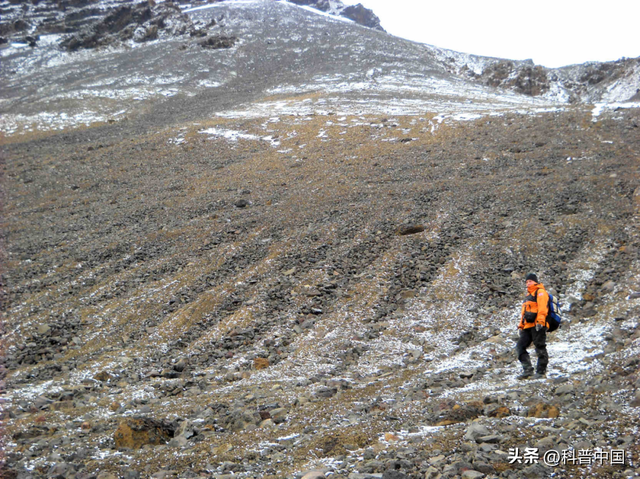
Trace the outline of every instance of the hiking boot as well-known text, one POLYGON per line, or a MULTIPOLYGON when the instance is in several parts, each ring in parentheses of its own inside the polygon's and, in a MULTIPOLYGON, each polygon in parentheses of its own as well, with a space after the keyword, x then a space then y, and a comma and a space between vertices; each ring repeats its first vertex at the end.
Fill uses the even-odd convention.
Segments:
POLYGON ((536 372, 533 377, 533 379, 542 379, 546 378, 546 373, 540 373, 536 372))
POLYGON ((533 375, 533 371, 524 371, 522 374, 517 377, 517 379, 522 380, 530 378, 533 375))

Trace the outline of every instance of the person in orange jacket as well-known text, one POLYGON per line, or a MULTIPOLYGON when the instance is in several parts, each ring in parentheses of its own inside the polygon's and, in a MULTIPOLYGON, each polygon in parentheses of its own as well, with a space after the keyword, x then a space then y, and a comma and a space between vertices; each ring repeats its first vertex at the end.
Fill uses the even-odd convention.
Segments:
POLYGON ((539 281, 535 274, 531 273, 525 277, 527 292, 522 309, 518 327, 520 335, 516 348, 517 356, 525 371, 518 378, 523 379, 531 377, 534 371, 527 348, 533 343, 538 357, 535 378, 541 378, 545 377, 549 358, 546 347, 546 333, 549 326, 546 320, 548 312, 549 296, 544 287, 539 281))

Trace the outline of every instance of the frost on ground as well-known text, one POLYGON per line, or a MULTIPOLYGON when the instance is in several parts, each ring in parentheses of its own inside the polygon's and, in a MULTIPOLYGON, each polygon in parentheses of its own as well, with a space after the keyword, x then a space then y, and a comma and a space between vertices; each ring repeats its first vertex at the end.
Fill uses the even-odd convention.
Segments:
MULTIPOLYGON (((18 474, 166 475, 168 464, 176 475, 294 478, 317 466, 337 477, 379 476, 396 466, 409 476, 454 475, 451 466, 471 464, 481 474, 523 479, 527 466, 508 463, 506 450, 550 443, 577 450, 599 446, 637 449, 640 253, 637 230, 638 108, 592 108, 519 95, 455 77, 429 46, 412 44, 274 2, 224 3, 191 12, 203 26, 215 19, 213 32, 239 36, 234 49, 206 50, 185 37, 68 56, 59 62, 37 51, 3 51, 2 76, 7 63, 25 67, 2 87, 6 199, 3 216, 7 245, 6 380, 2 403, 8 466, 18 474), (548 335, 549 373, 544 380, 518 381, 520 367, 514 354, 525 273, 536 270, 563 303, 564 328, 548 335), (114 431, 139 415, 176 427, 169 443, 117 450, 114 431), (464 436, 480 424, 492 432, 478 443, 464 436), (107 124, 70 131, 80 121, 90 122, 93 111, 107 124), (64 126, 66 131, 37 136, 33 117, 48 129, 64 126), (537 410, 557 412, 558 417, 528 417, 537 410)), ((551 471, 559 477, 612 477, 612 471, 577 467, 551 471)), ((468 67, 481 75, 481 62, 468 67)))

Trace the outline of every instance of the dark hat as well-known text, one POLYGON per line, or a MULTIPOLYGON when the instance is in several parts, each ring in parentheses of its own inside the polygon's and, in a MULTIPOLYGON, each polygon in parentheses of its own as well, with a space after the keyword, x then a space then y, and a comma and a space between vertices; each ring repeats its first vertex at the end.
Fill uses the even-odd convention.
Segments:
POLYGON ((529 280, 533 280, 534 282, 539 283, 538 279, 535 273, 528 273, 525 278, 525 282, 529 280))

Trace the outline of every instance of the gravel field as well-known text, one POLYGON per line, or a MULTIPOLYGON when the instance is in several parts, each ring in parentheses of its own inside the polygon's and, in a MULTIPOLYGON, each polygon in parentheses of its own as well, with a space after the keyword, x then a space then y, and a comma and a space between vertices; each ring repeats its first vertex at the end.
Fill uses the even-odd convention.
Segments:
MULTIPOLYGON (((203 48, 189 37, 169 38, 121 51, 114 47, 27 68, 1 91, 2 217, 2 477, 140 478, 514 478, 539 477, 622 478, 638 476, 640 389, 640 266, 639 207, 640 110, 633 104, 570 104, 488 86, 445 68, 436 51, 286 4, 259 2, 217 6, 189 20, 238 38, 237 46, 206 52, 217 56, 204 75, 203 48), (514 352, 525 274, 534 271, 563 304, 564 327, 547 337, 551 361, 546 379, 517 381, 520 368, 514 352), (147 96, 135 101, 123 85, 146 67, 147 96), (56 125, 32 122, 48 101, 52 113, 70 120, 56 125), (124 111, 79 123, 73 112, 124 111), (542 458, 550 449, 564 454, 557 464, 542 458), (30 92, 18 96, 20 82, 30 81, 30 92), (42 89, 56 80, 60 88, 52 95, 42 89), (118 81, 107 86, 110 67, 118 81), (74 82, 81 66, 84 80, 74 82)), ((22 54, 5 49, 3 58, 17 66, 22 54)))

